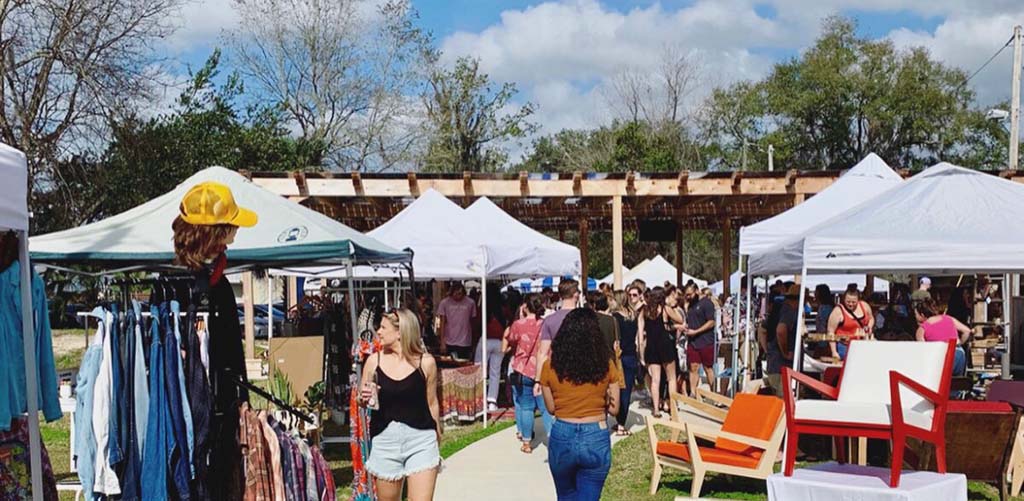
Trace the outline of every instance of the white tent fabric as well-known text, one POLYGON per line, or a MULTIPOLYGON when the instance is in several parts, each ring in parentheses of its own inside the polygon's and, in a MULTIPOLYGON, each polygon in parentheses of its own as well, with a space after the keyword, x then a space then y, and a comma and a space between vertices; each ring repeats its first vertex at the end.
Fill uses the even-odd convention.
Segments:
POLYGON ((863 201, 874 197, 897 185, 903 179, 895 172, 877 155, 871 153, 827 188, 804 202, 776 216, 742 229, 740 237, 740 253, 744 255, 752 255, 780 245, 803 233, 821 222, 830 218, 863 201))
MULTIPOLYGON (((487 258, 486 251, 480 243, 474 227, 462 208, 435 190, 429 189, 390 220, 368 233, 368 235, 389 245, 412 249, 414 254, 413 262, 416 278, 443 278, 456 279, 479 278, 483 272, 487 258)), ((361 269, 356 272, 361 277, 393 277, 394 273, 389 270, 374 270, 361 269)))
POLYGON ((486 247, 488 276, 530 276, 534 277, 555 276, 575 276, 581 273, 581 256, 578 248, 547 236, 521 223, 505 212, 486 197, 482 197, 465 210, 468 222, 486 247))
POLYGON ((222 167, 210 167, 193 175, 169 192, 144 204, 99 222, 64 231, 33 237, 30 243, 33 259, 46 262, 88 261, 93 262, 170 263, 174 256, 172 222, 178 216, 180 203, 187 191, 197 184, 209 181, 219 182, 229 187, 238 205, 257 211, 259 218, 257 226, 239 232, 227 254, 232 265, 289 262, 305 263, 317 261, 341 263, 350 258, 358 262, 396 262, 408 260, 408 254, 387 246, 324 215, 281 197, 254 184, 240 174, 222 167))
POLYGON ((940 163, 903 182, 880 197, 865 202, 819 225, 778 248, 750 258, 750 270, 755 273, 799 273, 805 263, 809 273, 845 273, 900 272, 942 274, 1024 272, 1024 185, 981 172, 966 169, 946 163, 940 163))
MULTIPOLYGON (((615 281, 615 273, 613 272, 606 277, 596 282, 599 284, 609 284, 609 285, 615 281)), ((630 269, 629 266, 623 266, 623 277, 626 277, 626 274, 630 273, 630 269)), ((644 259, 645 261, 648 259, 644 259)))
POLYGON ((0 188, 0 228, 13 230, 28 231, 29 214, 27 200, 27 164, 25 155, 20 151, 0 142, 0 179, 4 180, 0 188))
MULTIPOLYGON (((623 275, 623 284, 624 286, 638 279, 644 281, 649 288, 659 286, 663 286, 666 281, 675 284, 677 279, 677 271, 675 267, 659 254, 648 261, 643 262, 635 267, 627 273, 623 275)), ((687 274, 683 272, 682 281, 684 284, 690 280, 692 280, 701 288, 707 287, 707 282, 687 274)))
MULTIPOLYGON (((730 290, 735 293, 741 290, 741 280, 745 275, 739 271, 735 271, 730 276, 730 290)), ((720 280, 708 286, 716 296, 724 293, 724 281, 720 280)), ((755 286, 758 291, 763 291, 765 287, 766 281, 763 277, 755 277, 755 286)))

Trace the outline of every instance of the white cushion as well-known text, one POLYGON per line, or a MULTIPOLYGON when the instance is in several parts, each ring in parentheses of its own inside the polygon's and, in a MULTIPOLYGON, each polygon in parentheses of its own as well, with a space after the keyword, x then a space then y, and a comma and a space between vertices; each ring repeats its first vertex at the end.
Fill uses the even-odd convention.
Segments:
MULTIPOLYGON (((891 341, 873 341, 859 340, 851 342, 844 367, 838 402, 846 404, 859 403, 890 404, 890 380, 889 371, 894 370, 934 391, 939 391, 948 346, 946 342, 891 341)), ((930 414, 934 406, 924 398, 903 385, 900 390, 900 397, 904 411, 930 414)))
MULTIPOLYGON (((836 423, 859 424, 891 425, 891 405, 879 403, 866 403, 844 402, 825 400, 801 400, 796 402, 796 406, 794 414, 796 419, 801 420, 823 421, 836 423)), ((932 411, 922 412, 904 409, 904 422, 922 429, 930 430, 932 422, 932 411)))

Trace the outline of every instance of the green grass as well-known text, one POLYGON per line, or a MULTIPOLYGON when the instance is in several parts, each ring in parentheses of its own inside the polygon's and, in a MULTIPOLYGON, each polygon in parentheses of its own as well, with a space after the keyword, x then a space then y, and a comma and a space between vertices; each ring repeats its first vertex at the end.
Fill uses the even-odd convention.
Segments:
POLYGON ((75 369, 79 367, 86 348, 78 348, 67 352, 59 354, 55 359, 56 370, 61 371, 75 369))
MULTIPOLYGON (((657 494, 653 496, 649 495, 649 487, 652 469, 652 459, 646 430, 616 444, 613 448, 612 468, 606 481, 602 496, 603 500, 613 500, 628 499, 632 501, 647 500, 673 500, 677 496, 689 497, 692 477, 672 469, 665 469, 657 494)), ((701 496, 705 498, 743 500, 767 500, 766 481, 711 473, 704 480, 701 496)), ((999 499, 998 490, 992 486, 978 482, 968 482, 968 499, 974 501, 995 501, 999 499)), ((1024 501, 1024 497, 1011 497, 1011 501, 1024 501)))
POLYGON ((475 423, 471 425, 447 428, 442 436, 442 442, 440 448, 441 457, 446 459, 475 442, 501 431, 514 425, 514 421, 501 421, 492 423, 485 429, 481 423, 475 423))

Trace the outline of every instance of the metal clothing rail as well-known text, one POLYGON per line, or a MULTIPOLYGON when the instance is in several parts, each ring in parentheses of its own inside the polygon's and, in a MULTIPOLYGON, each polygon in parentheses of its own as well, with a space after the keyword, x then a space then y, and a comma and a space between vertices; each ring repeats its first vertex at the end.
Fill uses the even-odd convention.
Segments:
POLYGON ((316 425, 314 420, 304 413, 278 399, 268 392, 241 379, 227 379, 232 383, 244 388, 260 396, 279 407, 281 409, 297 417, 303 421, 311 425, 316 425))

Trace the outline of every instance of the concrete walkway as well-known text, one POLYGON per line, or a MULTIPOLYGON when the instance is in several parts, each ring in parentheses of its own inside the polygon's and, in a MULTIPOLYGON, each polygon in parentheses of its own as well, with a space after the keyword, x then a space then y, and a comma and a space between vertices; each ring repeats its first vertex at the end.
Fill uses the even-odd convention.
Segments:
MULTIPOLYGON (((541 501, 556 500, 556 493, 547 462, 548 450, 543 443, 546 439, 542 423, 538 417, 535 424, 536 435, 532 454, 525 454, 519 451, 520 444, 516 438, 516 426, 511 427, 475 443, 455 454, 446 461, 444 471, 439 475, 434 499, 448 501, 474 501, 485 499, 492 501, 519 501, 526 499, 541 501)), ((644 431, 644 415, 650 415, 650 410, 639 408, 639 402, 635 398, 630 409, 630 416, 627 423, 634 434, 644 431)), ((624 438, 612 434, 612 446, 624 438)))

